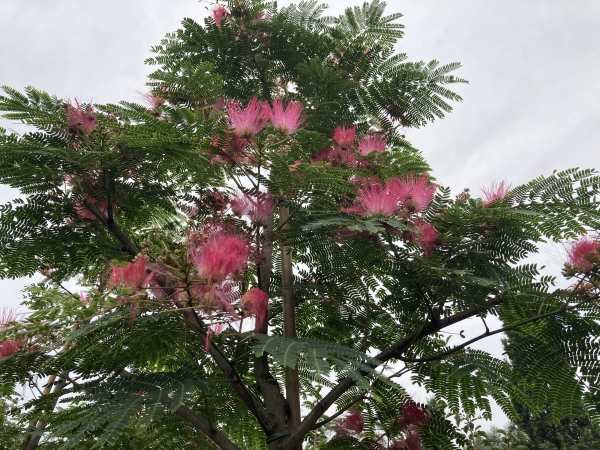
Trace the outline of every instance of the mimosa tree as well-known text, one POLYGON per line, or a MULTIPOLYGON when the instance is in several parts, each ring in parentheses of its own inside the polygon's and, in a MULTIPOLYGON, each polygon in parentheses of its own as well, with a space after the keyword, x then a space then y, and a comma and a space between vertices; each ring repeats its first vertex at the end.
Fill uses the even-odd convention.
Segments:
POLYGON ((108 448, 163 449, 360 449, 456 449, 468 444, 462 431, 445 419, 445 412, 416 403, 406 393, 413 382, 425 387, 452 413, 491 416, 491 398, 514 420, 519 419, 511 398, 535 413, 551 405, 549 421, 575 415, 585 406, 594 422, 599 418, 598 242, 592 232, 598 229, 600 179, 593 170, 567 170, 512 188, 503 183, 491 186, 479 199, 465 191, 454 198, 403 134, 405 128, 421 127, 451 111, 449 102, 461 100, 450 88, 465 81, 451 74, 460 64, 411 62, 393 47, 402 36, 399 14, 384 16, 384 3, 377 1, 348 9, 340 18, 322 17, 324 7, 309 1, 283 8, 256 0, 230 0, 201 25, 190 19, 155 47, 146 104, 101 105, 61 99, 31 87, 22 92, 5 86, 0 102, 4 117, 31 125, 36 130, 22 135, 3 132, 0 136, 0 182, 20 190, 22 196, 2 207, 0 221, 0 275, 14 278, 42 272, 47 278, 27 291, 27 316, 4 316, 0 328, 0 390, 8 398, 30 385, 33 390, 11 410, 23 428, 23 450, 108 448), (560 289, 526 258, 547 240, 567 241, 565 275, 574 281, 572 289, 560 289), (512 365, 470 345, 508 330, 519 335, 519 363, 512 365), (449 339, 447 329, 470 319, 481 321, 484 333, 449 339), (76 276, 82 289, 76 293, 63 285, 76 276), (491 314, 501 320, 498 329, 487 325, 491 314))

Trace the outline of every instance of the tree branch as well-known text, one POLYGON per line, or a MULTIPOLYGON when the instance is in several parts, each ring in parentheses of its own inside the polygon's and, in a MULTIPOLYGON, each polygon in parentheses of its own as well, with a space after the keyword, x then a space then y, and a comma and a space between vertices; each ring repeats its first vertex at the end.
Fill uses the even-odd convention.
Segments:
POLYGON ((123 246, 123 250, 134 256, 138 255, 139 251, 135 244, 131 241, 114 221, 115 220, 109 218, 93 204, 86 199, 84 199, 82 203, 102 224, 106 226, 111 233, 116 237, 123 246))
POLYGON ((175 413, 191 424, 195 428, 209 438, 223 450, 243 450, 243 449, 231 441, 225 434, 211 426, 209 422, 196 413, 194 410, 182 405, 174 411, 175 413))
MULTIPOLYGON (((266 434, 269 435, 273 428, 273 419, 243 382, 241 378, 229 360, 213 342, 210 342, 208 350, 209 353, 226 378, 231 384, 234 390, 249 409, 252 414, 256 417, 266 434)), ((188 318, 187 323, 191 325, 192 330, 196 333, 201 340, 205 342, 207 338, 206 332, 200 326, 198 318, 194 315, 196 318, 196 323, 188 318)))
POLYGON ((487 337, 507 331, 517 330, 521 326, 538 320, 577 308, 583 304, 589 302, 589 300, 587 300, 568 307, 566 303, 560 308, 548 313, 543 314, 539 314, 535 316, 490 332, 486 324, 486 332, 448 350, 433 356, 422 358, 405 358, 399 355, 398 359, 404 362, 412 362, 416 363, 433 361, 440 359, 466 347, 471 344, 487 337))
MULTIPOLYGON (((419 330, 409 334, 375 356, 378 361, 385 362, 393 358, 399 359, 406 350, 414 343, 449 326, 475 316, 481 313, 482 309, 490 309, 501 304, 502 300, 499 297, 486 302, 485 308, 478 307, 463 311, 434 322, 430 322, 419 330)), ((342 380, 335 386, 331 390, 328 394, 323 397, 290 436, 281 441, 279 448, 282 450, 292 448, 302 442, 305 435, 312 430, 318 420, 325 412, 330 407, 349 389, 356 383, 352 378, 348 377, 342 380)))

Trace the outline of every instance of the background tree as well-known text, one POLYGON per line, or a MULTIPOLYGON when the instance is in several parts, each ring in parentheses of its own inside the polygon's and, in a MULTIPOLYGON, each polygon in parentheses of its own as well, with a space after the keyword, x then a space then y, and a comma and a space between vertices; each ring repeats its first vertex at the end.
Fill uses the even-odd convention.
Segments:
MULTIPOLYGON (((573 417, 562 419, 557 423, 550 423, 549 418, 552 405, 545 405, 539 415, 534 415, 532 411, 514 401, 515 408, 519 415, 518 427, 526 433, 531 440, 531 447, 550 450, 561 449, 590 449, 600 447, 600 437, 585 411, 581 408, 573 417)), ((507 350, 507 354, 512 362, 517 363, 520 357, 519 346, 521 339, 518 334, 507 333, 507 338, 503 341, 507 350)))
POLYGON ((20 448, 98 448, 104 446, 151 448, 295 449, 304 444, 329 448, 457 448, 469 444, 463 432, 445 420, 445 413, 412 402, 397 378, 408 374, 447 405, 450 413, 491 416, 489 399, 494 398, 511 418, 518 417, 510 397, 535 410, 552 404, 551 421, 572 416, 584 404, 594 419, 598 416, 597 381, 597 307, 598 247, 594 238, 581 238, 570 249, 566 275, 578 280, 572 290, 554 289, 554 280, 523 260, 545 240, 575 239, 598 227, 600 179, 590 170, 568 170, 513 188, 501 183, 490 187, 482 200, 460 194, 455 200, 428 175, 429 166, 401 133, 404 127, 420 127, 452 110, 448 102, 461 99, 447 87, 464 81, 449 74, 460 65, 414 62, 393 51, 402 29, 378 1, 349 9, 339 18, 321 17, 324 8, 310 1, 278 10, 275 4, 236 0, 216 8, 203 26, 190 19, 156 46, 147 104, 96 105, 65 101, 30 87, 23 93, 6 86, 0 105, 5 117, 35 126, 37 131, 23 135, 1 134, 0 179, 25 195, 4 206, 0 220, 0 268, 4 276, 15 277, 42 271, 48 280, 28 290, 29 317, 2 322, 1 382, 9 387, 40 382, 39 395, 21 405, 21 423, 31 431, 20 448), (523 363, 511 365, 469 345, 511 329, 523 337, 523 363), (486 332, 451 343, 445 334, 449 327, 471 318, 482 320, 486 332), (72 293, 61 283, 77 275, 85 291, 72 293), (490 330, 485 319, 491 314, 499 316, 503 328, 490 330), (311 407, 302 414, 301 401, 311 407))

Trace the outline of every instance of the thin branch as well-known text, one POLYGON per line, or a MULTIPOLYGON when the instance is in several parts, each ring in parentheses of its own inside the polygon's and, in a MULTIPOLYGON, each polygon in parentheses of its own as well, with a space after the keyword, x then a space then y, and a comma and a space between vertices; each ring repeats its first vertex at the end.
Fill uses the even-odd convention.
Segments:
POLYGON ((109 218, 93 204, 86 199, 84 199, 82 203, 102 224, 106 226, 111 233, 116 237, 123 246, 123 250, 134 256, 138 255, 139 251, 135 244, 131 241, 114 221, 115 220, 109 218))
MULTIPOLYGON (((260 403, 244 383, 232 364, 216 345, 211 341, 207 350, 211 356, 242 401, 246 404, 252 414, 256 417, 264 431, 269 434, 273 426, 272 419, 260 403)), ((193 310, 192 312, 196 320, 195 323, 188 317, 186 321, 201 340, 206 341, 207 337, 206 333, 202 328, 201 323, 193 310)))
POLYGON ((209 438, 223 450, 244 450, 234 443, 222 432, 212 427, 208 421, 189 408, 183 405, 175 410, 175 413, 191 424, 195 428, 209 438))

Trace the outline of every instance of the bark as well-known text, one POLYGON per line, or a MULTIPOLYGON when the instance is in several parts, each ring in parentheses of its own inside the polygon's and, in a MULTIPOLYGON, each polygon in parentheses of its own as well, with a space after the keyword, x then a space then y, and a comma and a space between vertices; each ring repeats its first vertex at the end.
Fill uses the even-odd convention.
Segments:
MULTIPOLYGON (((281 245, 282 288, 283 294, 283 329, 284 337, 289 338, 296 338, 295 303, 293 288, 293 270, 291 248, 286 245, 281 245)), ((290 415, 288 419, 288 432, 292 432, 299 426, 301 419, 300 398, 299 379, 297 366, 293 368, 285 367, 286 398, 289 404, 290 411, 290 415)), ((289 229, 289 207, 286 205, 279 208, 279 219, 281 226, 281 230, 285 230, 289 229)), ((288 447, 291 449, 301 450, 301 444, 288 447)))
MULTIPOLYGON (((281 392, 281 389, 277 381, 270 372, 267 356, 268 355, 264 354, 259 357, 254 357, 254 374, 257 386, 263 397, 265 406, 272 420, 273 427, 267 434, 267 436, 287 433, 287 426, 286 422, 287 414, 287 403, 281 392)), ((260 289, 269 295, 270 287, 270 279, 272 272, 272 257, 273 247, 272 243, 273 221, 273 215, 271 215, 264 230, 262 251, 263 259, 259 265, 259 271, 258 276, 260 289)), ((258 333, 264 334, 268 334, 268 321, 266 319, 258 333)), ((276 443, 269 443, 269 448, 275 448, 276 443)))

